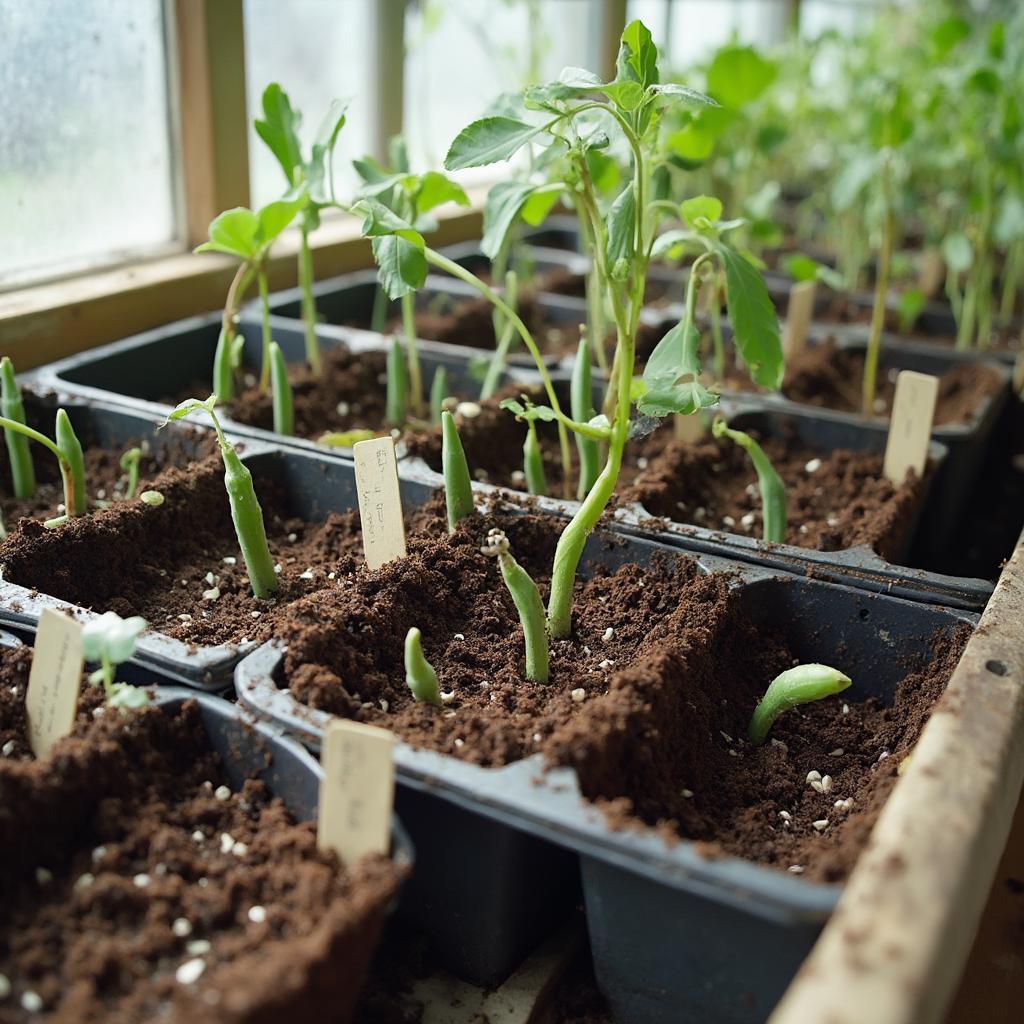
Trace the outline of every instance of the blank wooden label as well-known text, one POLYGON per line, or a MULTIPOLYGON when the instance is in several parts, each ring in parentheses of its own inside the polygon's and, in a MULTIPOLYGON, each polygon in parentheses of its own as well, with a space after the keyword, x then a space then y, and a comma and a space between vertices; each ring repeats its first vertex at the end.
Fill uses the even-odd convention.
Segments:
POLYGON ((395 558, 406 556, 406 543, 394 442, 390 436, 355 443, 353 450, 364 552, 369 569, 375 569, 395 558))
POLYGON ((926 465, 939 383, 938 377, 907 370, 898 374, 884 462, 884 475, 897 487, 904 482, 908 470, 913 469, 918 476, 922 475, 926 465))
POLYGON ((70 733, 76 716, 83 668, 81 625, 67 616, 45 608, 40 615, 26 697, 26 705, 30 745, 37 758, 43 758, 58 740, 70 733))
POLYGON ((918 288, 926 298, 934 298, 945 278, 946 270, 940 250, 933 248, 927 248, 922 253, 918 278, 918 288))
POLYGON ((706 433, 704 424, 699 414, 682 415, 677 413, 673 415, 674 435, 675 439, 684 443, 695 443, 704 439, 706 433))
POLYGON ((393 734, 383 729, 345 720, 336 720, 327 727, 323 736, 321 761, 324 775, 320 785, 319 802, 318 847, 336 852, 344 864, 351 864, 367 853, 388 853, 390 844, 390 825, 394 794, 393 734))
POLYGON ((783 334, 783 351, 785 356, 789 357, 802 350, 806 342, 809 327, 813 317, 817 287, 817 280, 809 280, 795 283, 790 290, 786 319, 783 334))

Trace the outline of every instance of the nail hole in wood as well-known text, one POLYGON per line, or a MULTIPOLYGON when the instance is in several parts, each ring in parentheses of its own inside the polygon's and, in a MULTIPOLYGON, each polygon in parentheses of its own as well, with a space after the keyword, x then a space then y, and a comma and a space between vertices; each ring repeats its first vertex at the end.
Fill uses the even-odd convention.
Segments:
POLYGON ((1000 677, 1005 676, 1008 672, 1006 664, 999 660, 991 659, 986 662, 985 666, 986 670, 1000 677))

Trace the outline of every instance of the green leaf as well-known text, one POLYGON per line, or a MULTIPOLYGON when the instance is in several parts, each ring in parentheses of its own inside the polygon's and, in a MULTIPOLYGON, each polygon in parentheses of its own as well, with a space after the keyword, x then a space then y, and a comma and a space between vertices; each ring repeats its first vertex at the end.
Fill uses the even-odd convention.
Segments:
POLYGON ((817 280, 818 263, 804 254, 798 253, 787 256, 785 260, 785 271, 797 282, 817 280))
POLYGON ((637 19, 626 26, 622 34, 616 64, 616 82, 637 82, 643 90, 659 82, 657 64, 657 49, 650 32, 641 20, 637 19))
POLYGON ((557 202, 564 189, 564 183, 556 182, 536 189, 523 205, 520 214, 523 221, 532 226, 538 226, 545 220, 557 202))
POLYGON ((683 201, 681 205, 681 210, 684 220, 692 227, 698 227, 697 221, 702 218, 713 224, 720 220, 723 210, 723 205, 720 200, 715 197, 704 195, 699 195, 683 201))
POLYGON ((317 130, 314 140, 314 146, 320 146, 327 150, 332 149, 336 143, 338 135, 346 122, 346 113, 352 99, 346 97, 333 99, 317 130))
POLYGON ((640 106, 644 98, 644 91, 640 83, 629 81, 624 82, 613 82, 601 87, 608 97, 612 99, 614 103, 624 111, 633 111, 640 106))
POLYGON ((363 199, 356 204, 356 208, 366 215, 361 230, 365 237, 378 238, 390 235, 399 236, 422 252, 425 247, 425 243, 421 234, 411 225, 382 203, 373 199, 363 199))
POLYGON ((933 29, 931 35, 932 41, 939 57, 944 57, 962 40, 970 34, 970 24, 964 19, 956 15, 951 15, 938 23, 933 29))
POLYGON ((943 259, 948 269, 954 273, 963 273, 971 267, 973 260, 973 247, 967 235, 962 232, 953 232, 945 237, 942 242, 941 248, 943 259))
POLYGON ((742 255, 724 243, 718 242, 716 246, 725 264, 727 309, 733 331, 734 344, 755 382, 776 391, 781 385, 784 366, 777 316, 763 279, 755 267, 742 255))
POLYGON ((277 82, 267 85, 262 97, 264 119, 255 121, 255 129, 279 162, 289 183, 294 185, 296 181, 296 169, 302 166, 298 134, 301 115, 292 109, 288 96, 277 82))
POLYGON ((402 235, 392 234, 374 238, 372 245, 375 258, 379 268, 378 279, 390 299, 397 299, 422 287, 425 281, 428 267, 422 244, 419 247, 402 235))
POLYGON ((677 83, 653 84, 649 89, 650 94, 660 98, 665 98, 691 106, 698 107, 719 107, 719 102, 699 91, 677 83))
POLYGON ((600 91, 604 89, 604 84, 598 75, 586 69, 569 66, 563 69, 559 76, 557 84, 564 86, 571 90, 577 90, 581 92, 594 91, 600 91))
POLYGON ((607 265, 613 277, 621 279, 624 275, 618 274, 615 268, 623 265, 619 261, 626 261, 625 266, 628 268, 635 254, 634 248, 636 212, 634 187, 630 182, 616 198, 609 210, 606 219, 607 236, 606 255, 607 265))
POLYGON ((777 64, 762 57, 752 47, 728 45, 717 52, 707 73, 707 89, 723 106, 738 109, 757 99, 774 82, 777 72, 777 64))
POLYGON ((880 166, 880 155, 875 153, 857 155, 845 164, 839 174, 834 178, 831 190, 831 203, 840 212, 850 209, 868 183, 877 176, 880 166))
POLYGON ((690 380, 665 389, 649 390, 637 401, 637 409, 646 416, 661 417, 674 413, 685 415, 693 414, 701 409, 717 405, 719 401, 719 395, 707 389, 697 380, 690 380))
POLYGON ((556 200, 563 187, 560 183, 546 186, 538 186, 516 181, 502 181, 491 188, 485 201, 483 220, 483 236, 480 249, 491 259, 496 258, 505 244, 512 226, 531 200, 539 194, 541 207, 535 207, 532 212, 536 213, 546 205, 544 216, 556 200))
POLYGON ((298 196, 290 200, 286 199, 273 201, 260 209, 257 213, 258 220, 257 241, 261 249, 267 248, 294 219, 296 215, 308 202, 308 194, 303 190, 298 196))
POLYGON ((651 259, 656 260, 670 254, 676 259, 681 254, 681 249, 687 243, 696 242, 696 237, 693 232, 681 229, 671 229, 658 236, 652 246, 651 259))
POLYGON ((207 400, 203 401, 196 399, 188 399, 180 403, 171 411, 163 422, 175 421, 180 420, 194 411, 202 410, 207 412, 211 412, 217 403, 217 395, 212 393, 207 400))
POLYGON ((535 405, 523 395, 523 402, 512 398, 507 398, 501 401, 500 408, 513 412, 516 417, 528 421, 554 422, 558 417, 550 407, 542 405, 535 405))
POLYGON ((718 402, 718 395, 708 390, 700 381, 701 366, 698 352, 700 337, 699 332, 692 322, 680 321, 659 342, 652 353, 643 372, 642 387, 634 381, 631 386, 639 413, 647 416, 662 417, 672 413, 689 414, 718 402))
POLYGON ((259 222, 258 215, 246 207, 239 207, 222 212, 211 222, 209 230, 209 241, 196 247, 195 252, 214 251, 236 256, 243 260, 252 259, 256 254, 258 246, 257 237, 259 222))
POLYGON ((374 184, 382 182, 399 180, 403 175, 393 174, 369 154, 362 158, 352 160, 352 165, 364 183, 369 184, 374 184))
POLYGON ((524 145, 541 132, 542 128, 509 117, 489 117, 475 121, 461 131, 452 143, 444 162, 445 170, 452 171, 481 166, 509 159, 524 145))
POLYGON ((463 206, 469 206, 469 200, 462 186, 437 171, 428 171, 419 178, 418 189, 416 195, 416 211, 420 215, 424 214, 444 203, 451 201, 463 206))

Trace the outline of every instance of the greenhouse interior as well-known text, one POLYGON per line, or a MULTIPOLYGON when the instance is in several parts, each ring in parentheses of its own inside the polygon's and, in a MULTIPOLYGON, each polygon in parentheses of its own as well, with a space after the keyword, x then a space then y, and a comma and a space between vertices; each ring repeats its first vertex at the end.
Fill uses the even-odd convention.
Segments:
POLYGON ((1014 1024, 1024 1019, 1024 11, 1020 0, 0 0, 0 776, 0 1024, 1014 1024))

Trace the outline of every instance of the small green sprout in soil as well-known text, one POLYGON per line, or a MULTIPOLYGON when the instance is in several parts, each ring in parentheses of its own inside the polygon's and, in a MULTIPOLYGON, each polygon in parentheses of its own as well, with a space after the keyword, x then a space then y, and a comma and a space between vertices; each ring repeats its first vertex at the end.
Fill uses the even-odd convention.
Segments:
POLYGON ((436 671, 426 659, 422 650, 420 629, 413 627, 408 632, 405 642, 404 657, 407 685, 417 700, 438 706, 442 704, 436 671))
POLYGON ((762 503, 763 529, 762 536, 764 540, 781 544, 785 537, 787 518, 786 496, 784 483, 760 445, 748 433, 729 428, 724 420, 716 419, 711 427, 714 438, 727 437, 746 451, 756 471, 762 503))
POLYGON ((84 458, 81 446, 65 409, 59 408, 56 415, 55 440, 51 439, 20 421, 4 416, 0 418, 0 426, 7 436, 16 434, 37 442, 45 447, 58 459, 63 483, 65 513, 43 523, 49 528, 59 525, 68 519, 83 514, 86 509, 86 492, 84 474, 84 458))
POLYGON ((287 371, 287 365, 279 345, 275 342, 270 343, 271 382, 273 423, 274 432, 290 437, 294 432, 294 403, 292 390, 287 371))
POLYGON ((526 672, 527 679, 546 684, 549 679, 549 649, 544 607, 537 585, 511 554, 509 542, 503 530, 491 529, 481 550, 486 555, 497 558, 503 579, 516 607, 524 633, 526 672))
POLYGON ((448 387, 447 370, 442 364, 436 368, 431 384, 430 399, 430 420, 432 425, 440 425, 445 400, 448 396, 448 387))
POLYGON ((548 494, 542 455, 539 444, 535 423, 531 419, 527 424, 527 432, 523 447, 524 469, 524 474, 528 490, 530 494, 542 496, 548 494))
POLYGON ((749 728, 749 739, 758 746, 764 742, 773 724, 783 712, 796 706, 825 698, 843 691, 851 685, 852 680, 840 671, 822 664, 803 664, 780 673, 771 683, 755 709, 749 728))
POLYGON ((138 636, 147 626, 146 620, 138 616, 123 619, 114 612, 109 611, 85 625, 82 632, 82 651, 87 662, 100 662, 100 667, 89 675, 90 684, 103 686, 107 703, 112 706, 126 709, 145 706, 149 701, 146 691, 140 688, 116 681, 117 667, 132 658, 138 636))
POLYGON ((393 337, 387 358, 386 371, 386 404, 385 421, 389 426, 401 428, 405 424, 409 407, 409 398, 410 384, 405 360, 398 339, 393 337))
POLYGON ((267 541, 262 511, 254 489, 251 473, 225 436, 215 412, 219 397, 215 393, 205 401, 190 399, 178 404, 161 426, 172 420, 179 420, 196 411, 204 411, 210 418, 215 430, 224 466, 224 480, 235 530, 254 595, 258 598, 269 598, 277 591, 278 580, 267 541))
MULTIPOLYGON (((571 413, 574 420, 588 423, 596 414, 593 404, 590 343, 589 333, 585 325, 581 325, 579 342, 571 377, 571 413)), ((580 470, 576 497, 581 501, 593 487, 600 472, 600 454, 597 441, 577 433, 575 438, 579 460, 580 470)))
MULTIPOLYGON (((35 496, 36 486, 35 472, 27 437, 17 431, 4 428, 5 439, 11 470, 14 496, 21 500, 31 499, 35 496)), ((22 397, 16 381, 14 367, 9 357, 4 356, 0 362, 0 415, 9 420, 25 425, 26 421, 22 397)))
POLYGON ((120 460, 120 468, 127 473, 127 480, 124 497, 129 501, 135 497, 139 481, 141 449, 137 447, 133 447, 125 451, 120 460))
POLYGON ((442 425, 442 469, 444 481, 449 533, 454 532, 459 520, 473 513, 474 507, 470 474, 466 457, 453 416, 449 411, 443 411, 441 415, 442 425))

